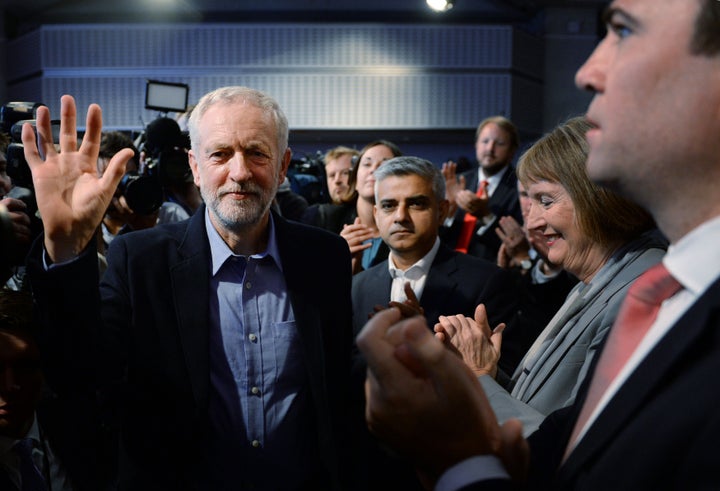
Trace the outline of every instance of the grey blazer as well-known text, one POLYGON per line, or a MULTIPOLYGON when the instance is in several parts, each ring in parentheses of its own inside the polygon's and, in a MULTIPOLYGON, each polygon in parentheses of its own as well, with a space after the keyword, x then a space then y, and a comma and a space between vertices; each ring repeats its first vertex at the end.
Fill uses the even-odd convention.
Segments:
POLYGON ((666 242, 656 234, 646 234, 616 252, 588 284, 580 283, 569 293, 566 301, 533 345, 520 363, 507 387, 500 386, 491 376, 481 376, 480 381, 498 418, 501 423, 510 418, 519 418, 523 423, 525 436, 535 431, 546 415, 557 409, 571 405, 597 351, 604 339, 616 316, 630 284, 647 269, 661 260, 666 250, 666 242))

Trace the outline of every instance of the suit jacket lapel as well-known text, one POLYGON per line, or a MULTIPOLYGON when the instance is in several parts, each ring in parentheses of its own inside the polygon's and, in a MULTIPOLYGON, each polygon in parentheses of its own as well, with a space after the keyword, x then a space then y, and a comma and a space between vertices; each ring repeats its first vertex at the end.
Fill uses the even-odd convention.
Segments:
POLYGON ((170 267, 172 293, 177 314, 178 332, 185 357, 193 393, 199 407, 207 407, 210 374, 209 349, 209 294, 210 260, 209 245, 205 228, 205 209, 203 205, 190 219, 185 236, 178 247, 178 262, 170 267))
MULTIPOLYGON (((642 411, 642 406, 650 394, 666 381, 673 376, 674 366, 697 341, 708 327, 709 316, 719 310, 717 299, 720 294, 720 281, 716 281, 670 330, 629 377, 595 421, 561 468, 561 477, 569 478, 597 453, 612 443, 613 438, 634 415, 642 411)), ((583 396, 576 401, 576 417, 579 412, 579 407, 584 401, 588 384, 587 379, 584 385, 583 396)), ((572 418, 573 425, 577 418, 572 418)))
MULTIPOLYGON (((434 322, 438 318, 443 307, 448 305, 447 298, 455 293, 457 286, 457 282, 454 278, 454 275, 457 270, 457 265, 452 256, 452 250, 445 246, 441 245, 430 267, 423 292, 420 302, 424 310, 425 317, 430 322, 434 322)), ((428 325, 432 329, 434 325, 428 325)))

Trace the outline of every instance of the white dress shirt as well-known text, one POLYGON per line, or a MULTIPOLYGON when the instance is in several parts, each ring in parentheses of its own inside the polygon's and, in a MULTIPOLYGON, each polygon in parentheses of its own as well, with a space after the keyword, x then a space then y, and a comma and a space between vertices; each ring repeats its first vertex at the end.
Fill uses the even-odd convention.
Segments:
MULTIPOLYGON (((655 321, 626 364, 610 385, 593 413, 577 438, 576 442, 580 440, 621 386, 649 353, 682 316, 720 275, 720 250, 717 246, 720 241, 720 216, 702 224, 671 246, 663 259, 663 263, 671 274, 684 288, 663 303, 655 321)), ((470 483, 499 477, 497 468, 499 460, 494 455, 472 457, 473 465, 468 465, 469 459, 459 463, 447 470, 436 483, 435 491, 454 491, 470 483)))

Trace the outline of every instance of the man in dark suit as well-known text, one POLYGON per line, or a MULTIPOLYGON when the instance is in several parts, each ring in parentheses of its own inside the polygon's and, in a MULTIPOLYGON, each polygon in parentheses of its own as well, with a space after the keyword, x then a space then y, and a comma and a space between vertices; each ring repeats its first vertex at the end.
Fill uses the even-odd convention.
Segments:
POLYGON ((720 426, 720 394, 710 383, 720 371, 720 275, 720 203, 715 184, 720 181, 720 26, 720 3, 716 0, 673 0, 659 4, 653 0, 615 0, 606 12, 607 35, 576 75, 577 86, 595 93, 587 115, 595 127, 586 134, 591 148, 586 169, 593 180, 609 185, 647 208, 672 244, 662 262, 680 288, 661 304, 656 316, 618 372, 602 385, 598 373, 628 340, 614 341, 625 329, 640 326, 640 321, 619 321, 611 328, 605 348, 572 407, 550 415, 529 441, 530 453, 515 420, 499 428, 484 396, 466 368, 442 347, 418 318, 400 321, 400 313, 392 308, 373 317, 357 340, 370 365, 367 412, 369 425, 385 441, 412 458, 428 480, 442 490, 507 489, 516 486, 543 489, 716 489, 718 485, 720 426), (601 396, 595 405, 587 395, 599 386, 601 396), (512 484, 509 475, 521 479, 512 484))
POLYGON ((514 300, 511 294, 514 284, 512 276, 491 262, 454 251, 441 243, 438 237, 439 226, 448 209, 448 203, 444 196, 444 186, 442 174, 431 162, 415 157, 403 156, 389 160, 374 172, 376 191, 375 220, 381 236, 391 251, 387 260, 354 276, 352 288, 354 327, 358 333, 378 306, 385 306, 390 302, 404 302, 408 300, 404 287, 408 282, 413 292, 410 301, 418 301, 416 305, 422 308, 430 328, 437 323, 439 316, 460 314, 472 316, 478 304, 484 303, 493 326, 510 319, 514 311, 514 300))
MULTIPOLYGON (((444 180, 439 170, 431 162, 417 157, 401 156, 389 160, 374 171, 375 185, 375 222, 383 240, 390 250, 388 259, 354 276, 352 291, 354 327, 358 332, 366 322, 370 314, 390 303, 405 305, 409 312, 423 311, 429 326, 433 327, 441 315, 471 315, 479 303, 485 304, 494 326, 511 317, 514 305, 511 295, 513 282, 509 274, 491 262, 455 251, 440 243, 437 231, 449 205, 444 196, 444 180)), ((365 477, 367 489, 410 489, 410 482, 415 481, 414 472, 403 467, 401 462, 383 454, 382 449, 374 448, 371 440, 365 454, 373 456, 365 477)), ((355 371, 363 380, 365 376, 364 359, 357 358, 355 371)), ((415 483, 415 488, 421 489, 420 483, 415 483)))
POLYGON ((495 262, 501 242, 495 230, 501 217, 511 216, 522 224, 522 215, 517 193, 517 179, 512 162, 519 145, 518 130, 510 120, 502 116, 492 116, 481 121, 476 131, 475 147, 478 166, 456 177, 457 165, 452 162, 444 163, 442 169, 446 182, 447 194, 450 204, 449 214, 440 232, 441 238, 445 244, 459 251, 495 262))
POLYGON ((48 367, 48 380, 58 393, 97 391, 119 430, 118 480, 120 489, 347 489, 346 464, 352 338, 349 253, 343 240, 331 234, 285 220, 271 211, 271 203, 290 163, 287 120, 277 103, 266 94, 244 87, 223 87, 202 97, 190 119, 190 166, 205 203, 189 220, 119 236, 107 252, 108 267, 99 286, 93 236, 131 153, 123 149, 113 157, 101 179, 95 172, 101 124, 100 107, 91 104, 83 144, 76 150, 74 99, 62 96, 60 153, 51 145, 49 110, 38 110, 37 123, 42 160, 31 127, 23 127, 23 139, 45 228, 44 240, 37 243, 30 259, 31 280, 43 326, 41 345, 48 367))

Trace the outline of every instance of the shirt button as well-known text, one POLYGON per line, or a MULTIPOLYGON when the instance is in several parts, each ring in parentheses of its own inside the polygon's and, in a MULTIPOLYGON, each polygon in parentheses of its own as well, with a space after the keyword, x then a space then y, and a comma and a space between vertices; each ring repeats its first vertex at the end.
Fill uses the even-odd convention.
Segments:
POLYGON ((252 285, 250 281, 247 281, 245 285, 246 289, 251 289, 252 285))
POLYGON ((256 386, 255 386, 251 388, 251 393, 254 395, 258 395, 260 393, 260 389, 256 386))
POLYGON ((255 342, 257 340, 257 336, 254 334, 250 334, 248 337, 251 342, 255 342))
POLYGON ((258 440, 253 440, 251 444, 254 448, 259 448, 260 446, 260 441, 258 440))

